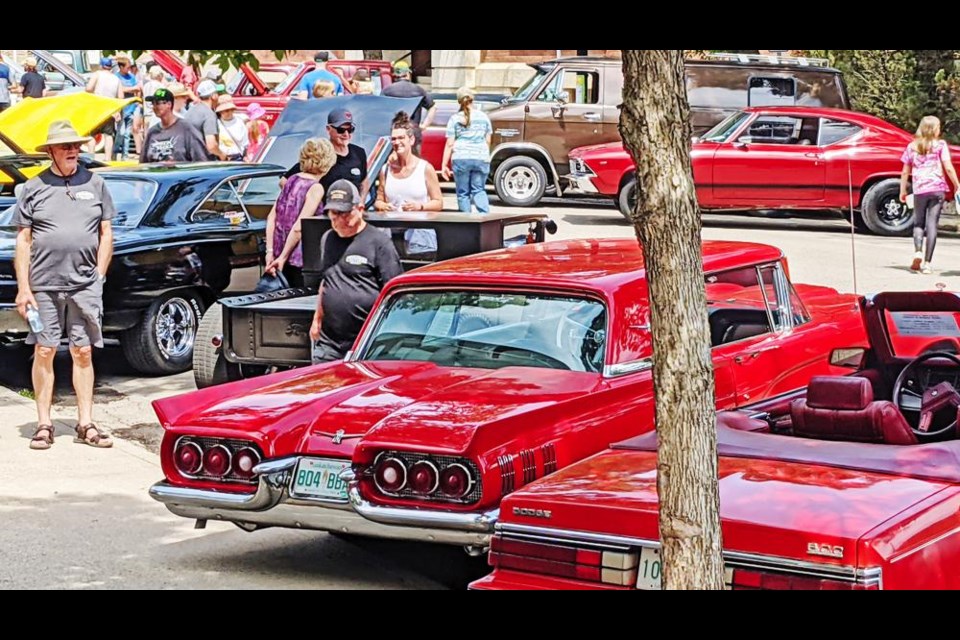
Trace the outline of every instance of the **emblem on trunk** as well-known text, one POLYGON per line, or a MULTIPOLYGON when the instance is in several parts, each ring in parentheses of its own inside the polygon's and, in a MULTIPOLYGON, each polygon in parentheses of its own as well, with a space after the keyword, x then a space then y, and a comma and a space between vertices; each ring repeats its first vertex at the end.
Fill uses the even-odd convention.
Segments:
POLYGON ((807 554, 809 555, 834 558, 843 558, 844 554, 844 548, 841 546, 837 546, 826 544, 821 544, 810 542, 807 547, 807 554))
POLYGON ((519 516, 524 516, 545 519, 550 519, 552 516, 552 511, 550 510, 537 509, 514 507, 513 510, 513 514, 519 516))
POLYGON ((340 429, 332 436, 332 444, 338 445, 342 443, 343 438, 345 435, 345 429, 340 429))

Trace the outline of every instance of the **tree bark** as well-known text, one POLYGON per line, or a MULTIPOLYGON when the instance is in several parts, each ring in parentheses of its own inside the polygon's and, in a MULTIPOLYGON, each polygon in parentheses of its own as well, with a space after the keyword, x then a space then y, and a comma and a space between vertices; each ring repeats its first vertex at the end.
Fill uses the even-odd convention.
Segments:
POLYGON ((702 260, 700 213, 695 194, 690 159, 691 128, 686 94, 682 50, 623 50, 624 88, 620 133, 637 166, 638 201, 631 217, 644 254, 650 297, 658 451, 658 484, 664 589, 722 589, 724 585, 718 492, 714 385, 702 260))

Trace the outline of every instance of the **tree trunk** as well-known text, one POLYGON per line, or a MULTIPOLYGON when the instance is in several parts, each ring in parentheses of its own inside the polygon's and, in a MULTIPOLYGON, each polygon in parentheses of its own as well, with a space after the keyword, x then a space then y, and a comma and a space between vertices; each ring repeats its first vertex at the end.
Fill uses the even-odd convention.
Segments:
POLYGON ((382 50, 363 50, 363 56, 365 60, 383 60, 383 55, 382 50))
POLYGON ((701 249, 701 221, 693 183, 690 156, 691 128, 685 86, 682 50, 623 50, 624 88, 620 132, 637 166, 637 203, 631 217, 644 253, 650 296, 658 450, 658 484, 664 589, 723 589, 724 583, 718 493, 714 385, 701 249))

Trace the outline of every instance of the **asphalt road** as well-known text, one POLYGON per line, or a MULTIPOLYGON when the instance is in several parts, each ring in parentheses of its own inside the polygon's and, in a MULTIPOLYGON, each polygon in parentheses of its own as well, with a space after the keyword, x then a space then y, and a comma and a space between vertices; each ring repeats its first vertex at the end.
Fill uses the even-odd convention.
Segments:
MULTIPOLYGON (((487 571, 482 560, 468 558, 460 549, 398 543, 342 540, 324 533, 272 529, 249 534, 225 523, 210 523, 206 530, 194 530, 191 522, 173 516, 146 495, 147 488, 161 476, 156 454, 160 431, 149 403, 154 399, 194 389, 191 374, 143 379, 128 369, 116 345, 97 353, 96 417, 120 438, 114 450, 97 450, 70 442, 74 421, 69 355, 63 350, 56 360, 57 386, 55 407, 58 429, 57 445, 47 452, 30 451, 27 446, 35 418, 32 402, 15 393, 30 387, 29 362, 22 348, 0 347, 0 410, 4 419, 0 435, 0 588, 461 588, 487 571)), ((789 258, 793 281, 824 284, 848 291, 854 289, 853 252, 849 225, 831 213, 796 215, 706 215, 703 239, 746 240, 779 245, 789 258)), ((910 239, 858 236, 856 240, 856 277, 858 292, 934 288, 939 283, 950 289, 960 289, 960 238, 954 233, 942 236, 931 276, 914 275, 907 267, 912 251, 910 239)), ((548 200, 543 208, 560 226, 556 239, 634 236, 633 228, 607 202, 548 200)))

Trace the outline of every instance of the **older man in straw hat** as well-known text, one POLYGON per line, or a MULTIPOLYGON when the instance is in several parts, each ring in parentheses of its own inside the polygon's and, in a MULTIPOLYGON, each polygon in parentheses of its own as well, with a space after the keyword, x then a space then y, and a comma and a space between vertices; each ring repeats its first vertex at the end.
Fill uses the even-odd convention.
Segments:
POLYGON ((39 422, 29 445, 33 449, 48 449, 53 445, 55 428, 51 419, 51 406, 54 383, 53 360, 65 332, 73 362, 73 383, 77 396, 79 418, 76 428, 76 442, 102 448, 112 446, 112 441, 92 420, 94 378, 92 347, 103 347, 102 330, 103 287, 113 250, 112 220, 115 215, 114 203, 103 179, 79 164, 80 147, 91 139, 79 135, 68 120, 60 120, 50 124, 46 142, 37 148, 50 156, 52 163, 49 168, 25 184, 16 207, 13 224, 19 227, 16 243, 15 262, 18 291, 16 302, 18 311, 31 325, 27 343, 36 345, 32 376, 39 422))

